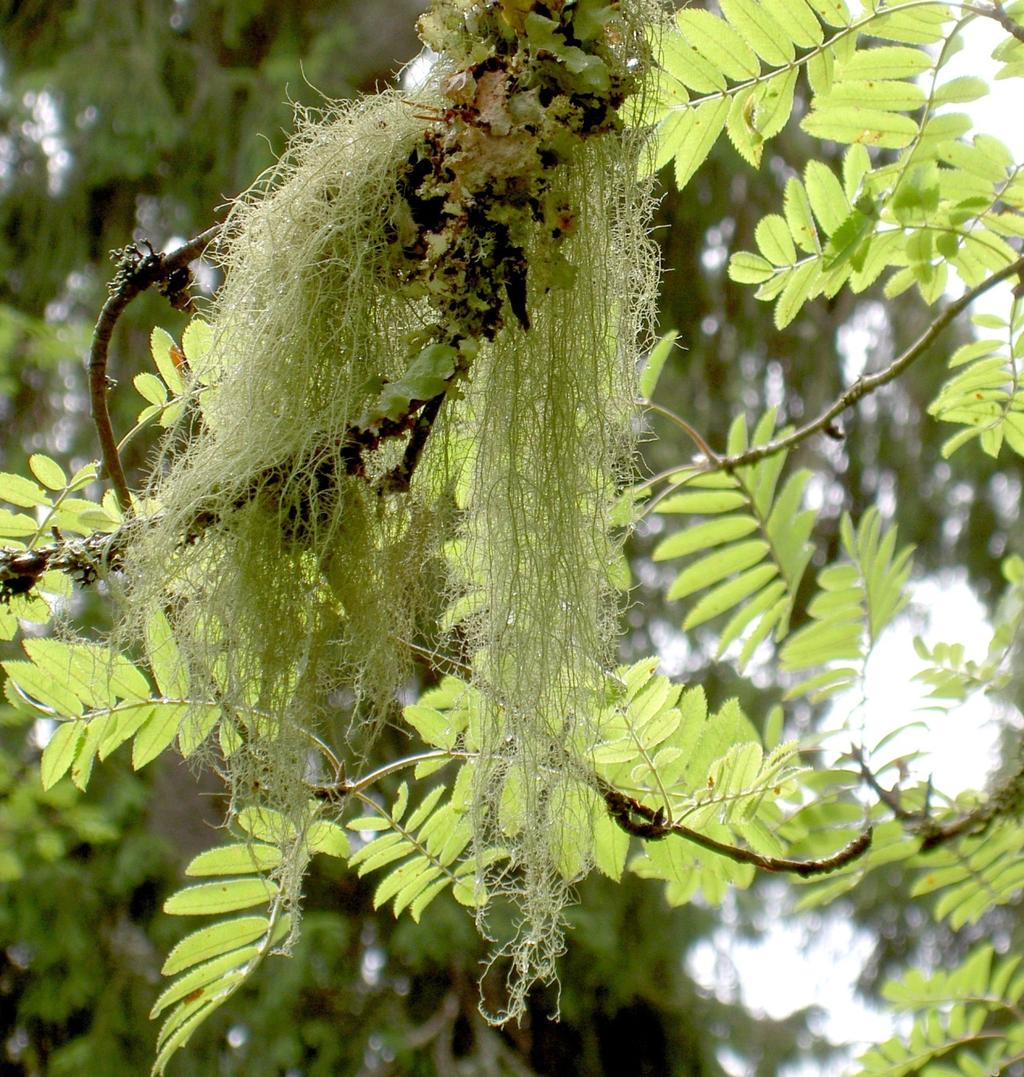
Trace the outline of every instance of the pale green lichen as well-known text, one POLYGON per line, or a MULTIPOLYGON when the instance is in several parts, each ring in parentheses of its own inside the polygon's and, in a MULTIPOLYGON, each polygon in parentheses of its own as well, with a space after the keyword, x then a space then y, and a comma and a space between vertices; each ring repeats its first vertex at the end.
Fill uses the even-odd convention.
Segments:
POLYGON ((651 206, 637 175, 645 140, 622 130, 617 108, 642 79, 648 57, 643 23, 658 16, 649 4, 481 5, 452 2, 436 8, 428 23, 434 44, 454 55, 453 95, 488 120, 460 139, 452 168, 457 182, 499 192, 509 226, 508 241, 524 265, 522 328, 508 326, 483 348, 474 365, 465 407, 471 456, 459 536, 453 555, 460 642, 466 649, 485 704, 473 807, 478 856, 498 845, 510 853, 483 873, 490 898, 509 898, 519 911, 513 935, 498 942, 496 957, 507 958, 507 997, 492 1019, 520 1016, 530 984, 551 979, 563 942, 561 914, 576 876, 589 866, 585 851, 568 871, 560 850, 592 847, 590 814, 569 806, 564 798, 566 756, 586 758, 593 745, 592 709, 604 672, 613 661, 618 602, 610 576, 620 548, 610 517, 611 505, 630 461, 635 372, 652 328, 658 264, 645 230, 651 206))
MULTIPOLYGON (((418 586, 441 538, 436 511, 418 492, 385 499, 373 487, 402 451, 388 444, 366 457, 364 475, 346 474, 339 453, 351 427, 373 404, 385 379, 399 379, 407 361, 407 338, 423 330, 430 311, 406 294, 392 267, 397 173, 424 127, 407 100, 389 93, 320 116, 306 115, 287 157, 233 210, 227 226, 226 280, 211 312, 213 344, 206 356, 190 423, 175 434, 150 494, 159 524, 144 527, 128 556, 127 631, 137 630, 154 611, 167 608, 187 666, 193 697, 223 699, 226 710, 264 714, 256 739, 279 739, 282 760, 296 755, 297 728, 338 718, 338 693, 347 690, 362 721, 379 724, 409 670, 408 650, 392 633, 414 635, 419 612, 431 597, 418 586)), ((302 767, 265 792, 275 806, 301 811, 305 802, 302 767)), ((247 789, 248 773, 239 773, 234 786, 247 789)))
MULTIPOLYGON (((485 709, 472 806, 483 887, 516 905, 519 927, 496 948, 508 961, 508 998, 495 1019, 521 1015, 530 984, 551 978, 562 943, 561 913, 586 853, 569 870, 559 850, 590 847, 590 817, 564 802, 566 758, 586 756, 595 737, 588 708, 613 655, 619 601, 609 577, 620 546, 609 512, 630 465, 634 374, 651 331, 657 264, 644 228, 650 207, 638 174, 644 139, 624 130, 619 109, 642 83, 650 59, 644 24, 659 17, 654 0, 500 3, 438 0, 424 23, 425 38, 444 53, 433 83, 414 103, 388 93, 317 116, 307 115, 283 162, 231 212, 225 258, 226 280, 212 311, 213 344, 193 385, 191 417, 168 443, 150 498, 153 513, 127 555, 126 634, 166 610, 183 653, 193 698, 219 700, 237 735, 223 762, 237 805, 256 802, 284 811, 300 830, 311 813, 306 775, 310 740, 347 707, 355 754, 381 724, 409 667, 408 643, 440 613, 441 595, 463 612, 449 641, 470 664, 485 709), (486 855, 495 844, 508 849, 506 860, 486 855)), ((295 894, 304 862, 297 852, 281 874, 295 894)))
MULTIPOLYGON (((574 881, 559 870, 557 850, 567 843, 587 850, 591 844, 591 820, 563 811, 559 796, 566 751, 585 759, 593 744, 592 707, 605 670, 613 663, 619 600, 609 577, 620 546, 610 519, 611 504, 630 460, 634 383, 640 347, 647 338, 656 283, 656 261, 643 230, 649 208, 643 191, 634 185, 629 147, 609 138, 588 146, 559 178, 559 192, 581 215, 565 255, 575 270, 574 285, 532 297, 530 332, 502 334, 480 359, 467 402, 473 420, 474 465, 463 526, 463 568, 467 590, 478 592, 479 611, 461 626, 472 642, 474 672, 488 702, 484 760, 477 769, 476 830, 481 843, 512 845, 512 869, 491 880, 492 890, 509 894, 522 910, 522 929, 511 947, 510 998, 499 1019, 522 1012, 525 988, 536 979, 549 979, 562 944, 559 915, 574 881), (514 797, 504 794, 508 781, 514 781, 514 797)), ((543 247, 530 252, 532 265, 543 247)))

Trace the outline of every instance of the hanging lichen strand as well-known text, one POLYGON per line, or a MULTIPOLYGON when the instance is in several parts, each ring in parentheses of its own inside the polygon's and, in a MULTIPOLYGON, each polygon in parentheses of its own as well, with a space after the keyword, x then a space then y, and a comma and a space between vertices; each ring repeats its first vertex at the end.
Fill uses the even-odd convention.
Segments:
POLYGON ((468 176, 490 219, 500 224, 507 305, 516 318, 481 351, 466 395, 471 453, 460 540, 455 546, 462 586, 460 628, 483 697, 482 754, 475 773, 474 830, 481 853, 498 846, 510 853, 483 874, 491 897, 510 897, 518 921, 510 934, 487 924, 508 964, 506 996, 493 1019, 519 1016, 530 984, 551 978, 562 943, 561 915, 576 871, 585 871, 593 824, 565 783, 566 753, 586 759, 594 732, 587 724, 612 652, 617 607, 611 577, 619 553, 608 513, 630 452, 629 427, 639 351, 651 328, 658 265, 644 231, 650 206, 635 179, 642 140, 624 134, 617 110, 647 68, 646 50, 638 5, 508 5, 483 8, 453 5, 425 19, 429 43, 455 60, 447 91, 465 112, 465 130, 454 124, 445 137, 460 148, 451 157, 451 187, 468 176))
MULTIPOLYGON (((574 209, 574 234, 564 251, 575 271, 573 285, 534 297, 529 334, 503 334, 480 360, 468 400, 474 418, 472 478, 463 528, 469 592, 481 605, 482 613, 467 616, 464 630, 474 651, 474 673, 485 697, 484 736, 488 749, 477 769, 476 832, 481 841, 513 848, 512 870, 493 882, 523 908, 522 932, 514 941, 511 1010, 517 1011, 530 980, 551 975, 560 944, 559 920, 574 873, 590 866, 567 851, 591 848, 592 821, 566 800, 564 753, 586 760, 595 738, 592 721, 606 671, 614 665, 621 554, 609 512, 629 459, 637 342, 647 330, 657 269, 640 223, 643 205, 615 140, 589 146, 559 178, 559 192, 574 209)), ((532 267, 544 243, 540 238, 529 259, 532 267)))
MULTIPOLYGON (((436 1, 421 22, 422 37, 440 56, 429 87, 410 101, 390 92, 304 120, 285 158, 232 212, 227 228, 226 282, 212 309, 212 348, 192 375, 189 418, 170 440, 127 566, 125 631, 132 632, 165 613, 180 647, 191 699, 217 699, 224 709, 219 748, 237 807, 255 801, 285 810, 300 827, 306 811, 307 744, 347 699, 355 752, 386 715, 408 670, 408 643, 440 614, 438 594, 450 601, 456 641, 486 702, 473 806, 478 851, 500 843, 509 857, 482 873, 481 891, 511 897, 521 921, 499 950, 511 956, 510 997, 500 1017, 519 1014, 529 983, 552 976, 573 869, 559 850, 588 847, 589 819, 567 808, 562 781, 568 755, 585 756, 592 740, 587 718, 610 654, 617 607, 610 578, 618 553, 608 511, 630 455, 629 420, 634 372, 652 320, 657 265, 645 232, 647 197, 635 178, 643 140, 622 130, 621 106, 641 86, 650 61, 645 30, 660 10, 654 0, 436 1)), ((282 878, 294 894, 303 863, 287 861, 282 878)))

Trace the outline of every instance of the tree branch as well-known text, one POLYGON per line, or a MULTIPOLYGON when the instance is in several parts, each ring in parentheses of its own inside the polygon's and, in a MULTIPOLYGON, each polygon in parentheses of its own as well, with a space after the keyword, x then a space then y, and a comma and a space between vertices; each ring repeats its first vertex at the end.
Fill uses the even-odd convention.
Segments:
POLYGON ((725 455, 710 461, 704 471, 711 472, 721 470, 732 471, 741 466, 752 464, 793 447, 818 432, 828 429, 836 418, 863 398, 899 376, 928 350, 938 337, 969 305, 996 285, 1014 276, 1024 276, 1024 255, 975 287, 947 306, 929 327, 915 342, 888 366, 875 374, 860 377, 831 405, 816 418, 785 437, 775 439, 733 455, 725 455))
POLYGON ((0 549, 0 605, 9 604, 13 597, 26 594, 36 587, 45 571, 55 570, 65 573, 77 584, 86 585, 94 583, 104 571, 115 570, 121 567, 130 532, 129 527, 123 526, 112 533, 96 532, 80 538, 68 539, 55 532, 53 543, 27 550, 0 549))
POLYGON ((987 802, 945 823, 938 822, 930 812, 926 796, 924 809, 916 810, 905 808, 899 790, 886 790, 868 766, 863 751, 855 746, 852 751, 852 756, 859 766, 862 778, 879 799, 906 828, 920 837, 920 852, 926 852, 964 836, 978 835, 984 832, 997 817, 1019 814, 1024 786, 1024 766, 996 789, 987 802))
POLYGON ((1019 41, 1024 42, 1024 26, 1017 23, 1006 13, 1001 3, 997 1, 988 6, 983 7, 969 6, 968 10, 979 16, 994 20, 1012 36, 1019 41))
POLYGON ((805 877, 829 873, 852 863, 870 849, 873 830, 869 827, 836 853, 824 858, 803 860, 765 856, 751 850, 724 843, 680 824, 666 822, 663 809, 654 809, 618 791, 601 778, 595 776, 597 788, 605 801, 609 813, 617 824, 628 833, 646 840, 659 840, 670 835, 676 836, 735 862, 749 864, 768 873, 790 873, 805 877))
MULTIPOLYGON (((654 809, 623 793, 562 750, 555 748, 558 754, 577 778, 598 791, 614 821, 627 833, 645 840, 659 840, 672 834, 735 862, 749 864, 765 872, 794 874, 804 877, 829 873, 849 864, 864 854, 871 845, 873 830, 869 827, 838 851, 828 857, 806 860, 765 856, 748 849, 724 843, 683 825, 666 821, 664 809, 654 809)), ((382 778, 425 761, 479 758, 479 753, 455 749, 436 749, 393 761, 358 779, 347 779, 340 776, 333 782, 309 784, 310 795, 316 799, 340 805, 350 795, 359 794, 382 778)))
POLYGON ((408 492, 411 479, 447 394, 447 389, 426 402, 415 422, 401 461, 385 476, 381 488, 387 492, 408 492))
POLYGON ((107 405, 108 380, 107 373, 109 344, 116 324, 127 307, 138 295, 159 282, 161 291, 177 309, 185 309, 189 302, 187 290, 191 280, 188 264, 200 256, 221 232, 221 225, 214 225, 172 252, 160 255, 151 249, 145 255, 133 244, 112 253, 118 258, 119 269, 109 287, 110 294, 103 306, 93 332, 89 361, 89 382, 93 421, 97 431, 104 468, 109 477, 122 510, 130 512, 131 496, 120 459, 107 405))

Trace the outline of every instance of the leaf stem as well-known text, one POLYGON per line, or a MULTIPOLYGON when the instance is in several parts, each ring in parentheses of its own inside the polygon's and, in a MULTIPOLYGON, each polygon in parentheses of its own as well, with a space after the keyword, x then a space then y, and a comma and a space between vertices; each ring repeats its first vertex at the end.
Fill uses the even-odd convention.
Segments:
POLYGON ((362 777, 351 781, 342 779, 329 783, 321 783, 310 786, 311 795, 318 799, 329 800, 342 799, 350 795, 359 795, 364 790, 389 775, 417 765, 422 762, 441 760, 450 761, 456 759, 467 760, 477 758, 479 753, 449 749, 437 749, 401 758, 384 765, 362 777))
POLYGON ((645 399, 639 399, 634 403, 662 416, 670 421, 686 433, 695 444, 700 452, 709 461, 715 463, 719 460, 718 456, 699 432, 687 421, 667 407, 645 399))

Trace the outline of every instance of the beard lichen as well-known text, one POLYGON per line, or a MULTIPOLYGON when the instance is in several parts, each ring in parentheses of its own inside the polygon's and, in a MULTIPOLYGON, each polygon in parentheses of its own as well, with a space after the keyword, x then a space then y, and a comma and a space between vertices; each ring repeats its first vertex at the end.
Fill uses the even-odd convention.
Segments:
MULTIPOLYGON (((422 632, 438 643, 441 598, 462 612, 450 634, 486 704, 472 800, 481 895, 511 900, 519 923, 497 949, 508 960, 508 998, 496 1020, 520 1015, 531 983, 551 979, 562 944, 562 913, 587 854, 568 862, 559 850, 589 847, 590 818, 564 798, 566 757, 586 758, 595 736, 587 717, 612 654, 619 605, 611 576, 620 548, 609 510, 630 463, 633 378, 651 329, 658 264, 645 231, 649 197, 637 174, 645 139, 624 129, 620 107, 641 88, 651 60, 645 31, 660 18, 655 0, 512 2, 437 0, 421 21, 421 36, 440 56, 429 86, 411 101, 391 92, 302 119, 285 159, 231 210, 223 245, 226 280, 212 308, 213 345, 193 383, 189 425, 170 437, 148 497, 152 511, 126 556, 126 633, 165 612, 181 650, 191 698, 218 700, 225 716, 219 744, 236 809, 255 801, 283 812, 300 828, 309 817, 309 746, 348 704, 351 752, 364 751, 410 672, 409 642, 422 632), (500 863, 485 854, 497 844, 509 853, 500 863)), ((304 861, 297 850, 281 874, 296 897, 304 861)))
MULTIPOLYGON (((485 703, 482 756, 476 768, 475 831, 478 841, 512 848, 511 869, 491 879, 491 891, 507 893, 522 910, 521 929, 508 948, 513 957, 507 1008, 498 1018, 520 1012, 529 982, 550 978, 561 944, 560 915, 575 877, 589 866, 585 859, 568 864, 560 850, 591 848, 590 816, 570 808, 562 794, 567 757, 587 760, 597 735, 591 724, 606 672, 615 662, 614 643, 620 604, 613 578, 621 552, 610 509, 630 462, 636 346, 648 331, 657 263, 644 237, 645 202, 621 143, 610 139, 589 145, 560 173, 558 193, 579 214, 564 255, 576 271, 572 286, 530 294, 531 331, 502 334, 480 359, 466 400, 474 448, 466 507, 461 523, 463 581, 474 607, 462 627, 485 703)), ((529 254, 534 265, 547 239, 541 234, 529 254)))

